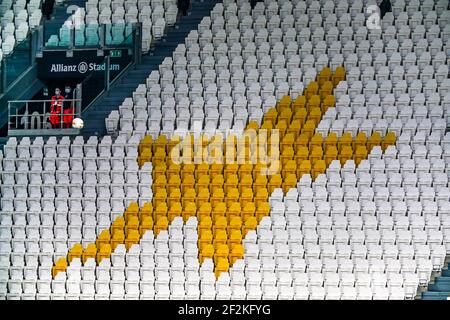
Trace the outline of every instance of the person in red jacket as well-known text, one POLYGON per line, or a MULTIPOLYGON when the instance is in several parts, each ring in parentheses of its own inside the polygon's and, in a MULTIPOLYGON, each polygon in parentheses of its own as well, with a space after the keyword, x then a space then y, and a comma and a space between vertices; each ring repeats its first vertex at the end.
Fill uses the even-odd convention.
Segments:
POLYGON ((61 126, 61 122, 63 121, 62 112, 63 102, 64 98, 65 97, 60 94, 61 92, 59 88, 55 88, 55 94, 51 99, 51 104, 50 115, 49 120, 52 125, 52 128, 60 128, 61 126))

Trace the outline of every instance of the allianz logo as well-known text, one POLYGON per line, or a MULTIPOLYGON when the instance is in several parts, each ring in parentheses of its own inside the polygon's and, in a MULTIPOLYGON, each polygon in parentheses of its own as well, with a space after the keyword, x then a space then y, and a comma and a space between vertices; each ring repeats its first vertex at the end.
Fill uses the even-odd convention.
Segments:
MULTIPOLYGON (((72 64, 72 65, 60 63, 61 64, 53 64, 52 63, 50 72, 55 73, 73 72, 77 72, 83 74, 89 71, 104 71, 106 67, 105 64, 106 63, 98 64, 94 62, 91 63, 81 62, 78 64, 72 64)), ((111 64, 109 69, 111 70, 109 71, 120 71, 120 64, 111 64)))

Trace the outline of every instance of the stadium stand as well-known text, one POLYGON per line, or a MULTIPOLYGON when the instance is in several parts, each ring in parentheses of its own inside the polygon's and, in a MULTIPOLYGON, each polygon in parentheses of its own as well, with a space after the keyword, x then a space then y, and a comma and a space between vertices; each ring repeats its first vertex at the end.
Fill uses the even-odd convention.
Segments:
POLYGON ((41 25, 42 13, 40 9, 42 0, 32 0, 28 1, 24 0, 3 0, 0 5, 0 19, 1 23, 0 28, 1 33, 0 36, 0 62, 4 56, 10 54, 13 50, 16 44, 21 42, 27 37, 29 30, 41 25))
POLYGON ((448 256, 450 252, 450 133, 446 132, 449 122, 450 98, 449 58, 449 1, 392 1, 392 12, 385 13, 379 29, 366 28, 366 7, 375 1, 350 0, 344 1, 287 0, 258 2, 252 11, 248 0, 223 0, 175 50, 104 122, 111 135, 83 137, 9 138, 1 154, 0 297, 6 299, 389 299, 448 298, 448 256), (267 163, 246 163, 254 150, 263 149, 280 171, 267 173, 267 163), (215 128, 217 134, 233 129, 237 132, 209 139, 204 133, 215 128), (235 163, 210 164, 204 160, 220 156, 235 163), (266 144, 279 133, 279 143, 266 144), (225 141, 232 147, 221 153, 225 141), (180 140, 185 143, 181 153, 178 148, 180 140), (270 136, 260 138, 265 129, 270 136))
POLYGON ((159 39, 163 36, 166 25, 173 25, 176 21, 178 11, 175 0, 107 0, 88 0, 85 5, 85 8, 78 8, 76 12, 70 17, 69 17, 60 30, 58 35, 51 36, 47 43, 48 46, 67 46, 70 40, 70 32, 75 26, 75 46, 91 46, 99 43, 101 29, 100 25, 106 25, 106 44, 119 44, 125 41, 131 33, 130 29, 132 23, 141 23, 143 36, 142 47, 143 52, 148 52, 152 43, 152 39, 159 39))

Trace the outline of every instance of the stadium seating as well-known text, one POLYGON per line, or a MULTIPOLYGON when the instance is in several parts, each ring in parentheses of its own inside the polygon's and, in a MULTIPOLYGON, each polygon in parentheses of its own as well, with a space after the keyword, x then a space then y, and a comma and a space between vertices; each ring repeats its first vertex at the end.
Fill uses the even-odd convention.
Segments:
POLYGON ((15 45, 23 41, 28 35, 29 30, 35 28, 41 24, 42 14, 40 8, 42 0, 32 0, 28 1, 24 0, 3 0, 0 5, 0 62, 3 57, 9 55, 14 49, 15 45))
POLYGON ((173 25, 176 21, 178 10, 175 0, 133 0, 129 1, 119 0, 87 0, 85 8, 78 8, 74 14, 69 18, 61 29, 59 35, 53 35, 47 45, 52 46, 67 46, 70 39, 70 31, 75 28, 75 44, 78 46, 92 46, 98 45, 102 30, 100 26, 105 24, 106 28, 106 45, 116 45, 121 44, 125 41, 131 41, 131 25, 138 22, 142 24, 142 51, 147 52, 150 48, 152 39, 158 39, 163 36, 166 25, 173 25))
POLYGON ((10 299, 385 299, 414 299, 419 288, 429 285, 433 271, 441 271, 450 252, 450 135, 447 131, 450 106, 448 1, 392 1, 393 12, 388 12, 381 21, 381 29, 367 29, 365 7, 373 1, 287 1, 260 1, 252 11, 248 0, 225 0, 216 7, 169 57, 104 122, 111 135, 69 138, 10 138, 0 154, 1 189, 0 242, 0 297, 10 299), (262 163, 213 164, 203 161, 221 155, 245 162, 252 150, 264 148, 278 172, 272 172, 262 163), (270 129, 278 129, 279 143, 265 145, 277 134, 270 129), (232 147, 216 153, 226 140, 232 147), (265 129, 272 135, 260 138, 265 129), (214 129, 213 140, 206 135, 214 129), (174 160, 187 161, 179 166, 174 160))

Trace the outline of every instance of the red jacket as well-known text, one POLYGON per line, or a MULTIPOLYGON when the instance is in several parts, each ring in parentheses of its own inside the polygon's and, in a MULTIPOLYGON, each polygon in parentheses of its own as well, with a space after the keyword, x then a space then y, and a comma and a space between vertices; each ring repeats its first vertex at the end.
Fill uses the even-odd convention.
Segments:
POLYGON ((49 119, 52 124, 55 125, 62 122, 62 115, 61 117, 62 106, 64 98, 62 95, 56 96, 56 95, 51 97, 51 104, 50 115, 49 119))

